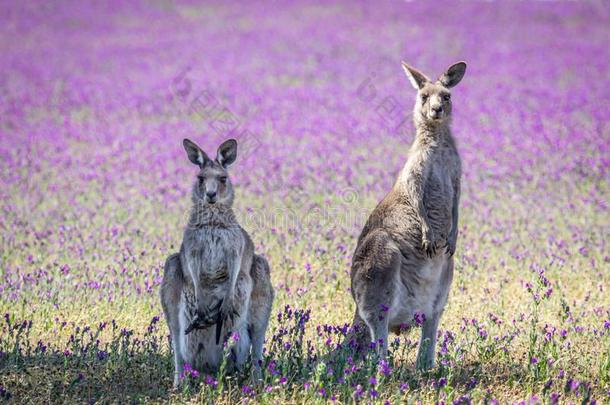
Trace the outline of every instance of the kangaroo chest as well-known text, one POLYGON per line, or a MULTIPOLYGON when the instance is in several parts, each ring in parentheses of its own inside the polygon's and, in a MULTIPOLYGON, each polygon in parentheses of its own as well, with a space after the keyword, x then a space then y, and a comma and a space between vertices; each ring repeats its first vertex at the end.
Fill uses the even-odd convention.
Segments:
POLYGON ((423 202, 432 227, 434 231, 438 232, 441 236, 446 237, 450 230, 452 219, 452 211, 456 184, 459 180, 460 176, 459 169, 459 157, 456 152, 447 148, 435 154, 424 189, 423 202))
POLYGON ((228 255, 235 255, 240 245, 243 245, 243 236, 238 227, 230 227, 226 228, 214 227, 205 227, 191 230, 187 238, 185 234, 185 257, 190 270, 195 271, 200 274, 200 278, 206 279, 212 282, 224 277, 228 274, 227 261, 228 255))

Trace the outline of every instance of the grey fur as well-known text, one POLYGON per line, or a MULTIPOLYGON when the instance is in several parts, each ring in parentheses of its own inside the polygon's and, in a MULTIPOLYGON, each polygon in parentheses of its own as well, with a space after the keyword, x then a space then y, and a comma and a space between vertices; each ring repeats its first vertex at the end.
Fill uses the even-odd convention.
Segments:
POLYGON ((466 64, 461 62, 450 67, 436 82, 432 82, 424 75, 403 62, 403 66, 412 84, 418 91, 414 112, 416 136, 407 161, 392 189, 373 211, 359 237, 352 261, 351 278, 352 294, 357 306, 353 323, 360 345, 372 340, 377 344, 379 354, 386 355, 389 330, 399 333, 401 329, 414 323, 414 315, 418 312, 425 316, 417 362, 417 368, 425 369, 433 366, 437 326, 446 304, 453 275, 453 254, 456 248, 461 169, 461 162, 450 130, 451 104, 448 86, 455 86, 464 75, 466 64))
POLYGON ((171 255, 167 258, 160 294, 163 310, 170 332, 174 353, 175 371, 174 386, 179 385, 179 376, 187 362, 201 372, 215 372, 222 361, 223 342, 217 342, 215 325, 223 337, 229 336, 229 332, 237 332, 239 338, 236 342, 230 341, 232 355, 230 367, 241 369, 251 353, 254 376, 260 377, 263 343, 270 315, 274 293, 270 280, 269 266, 264 257, 254 254, 254 246, 248 234, 238 223, 232 210, 234 195, 227 168, 237 157, 237 141, 227 140, 219 147, 216 160, 212 161, 195 143, 185 138, 184 146, 190 160, 201 168, 192 193, 193 206, 191 210, 189 222, 184 232, 180 253, 171 255))

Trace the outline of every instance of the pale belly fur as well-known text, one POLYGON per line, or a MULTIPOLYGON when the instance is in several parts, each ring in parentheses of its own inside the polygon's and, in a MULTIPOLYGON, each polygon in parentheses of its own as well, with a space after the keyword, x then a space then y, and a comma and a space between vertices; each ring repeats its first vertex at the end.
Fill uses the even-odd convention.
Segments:
POLYGON ((443 282, 444 276, 449 258, 445 253, 436 257, 427 259, 419 269, 417 275, 418 282, 409 282, 409 277, 403 278, 409 285, 409 289, 404 285, 398 272, 396 275, 396 288, 394 292, 392 303, 389 310, 389 326, 412 325, 414 321, 414 315, 417 313, 424 314, 427 320, 435 314, 442 311, 447 301, 447 295, 450 286, 443 282), (409 293, 410 288, 413 293, 409 293))

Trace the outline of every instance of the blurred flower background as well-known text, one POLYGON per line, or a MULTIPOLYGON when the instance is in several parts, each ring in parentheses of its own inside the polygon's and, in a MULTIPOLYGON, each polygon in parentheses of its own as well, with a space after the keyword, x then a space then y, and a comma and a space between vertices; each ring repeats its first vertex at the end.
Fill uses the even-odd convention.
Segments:
POLYGON ((610 7, 603 1, 563 2, 399 2, 256 2, 206 3, 153 0, 121 2, 1 2, 0 7, 0 303, 0 400, 20 402, 126 401, 275 402, 501 402, 546 403, 610 401, 610 255, 606 241, 609 233, 610 97, 610 7), (416 96, 400 66, 401 59, 435 77, 457 60, 468 61, 466 77, 453 92, 454 132, 463 161, 463 192, 454 286, 439 331, 438 368, 422 374, 413 369, 419 330, 394 337, 390 362, 355 362, 340 343, 355 308, 349 290, 349 267, 355 241, 368 214, 389 189, 405 160, 414 134, 410 114, 416 96), (212 155, 221 141, 232 136, 239 141, 239 156, 231 174, 237 188, 236 211, 261 252, 270 260, 277 296, 267 342, 265 383, 253 386, 244 376, 206 376, 189 369, 183 377, 189 381, 180 392, 170 392, 173 365, 157 292, 165 258, 179 248, 196 168, 188 162, 180 140, 191 137, 212 155))

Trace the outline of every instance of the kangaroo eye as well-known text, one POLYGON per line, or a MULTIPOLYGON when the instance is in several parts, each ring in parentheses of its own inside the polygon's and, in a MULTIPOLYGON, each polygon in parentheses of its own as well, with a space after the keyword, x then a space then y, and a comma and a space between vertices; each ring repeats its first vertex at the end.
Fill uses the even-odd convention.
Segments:
POLYGON ((199 185, 202 185, 204 183, 205 179, 203 176, 198 176, 198 181, 199 185))
POLYGON ((451 99, 451 95, 449 94, 445 94, 447 95, 443 95, 445 96, 443 97, 445 101, 449 101, 451 99))
POLYGON ((427 101, 428 97, 428 95, 424 94, 422 94, 421 97, 422 103, 425 103, 427 101))
POLYGON ((227 179, 227 177, 224 177, 224 176, 220 178, 220 182, 224 184, 226 183, 227 179))

